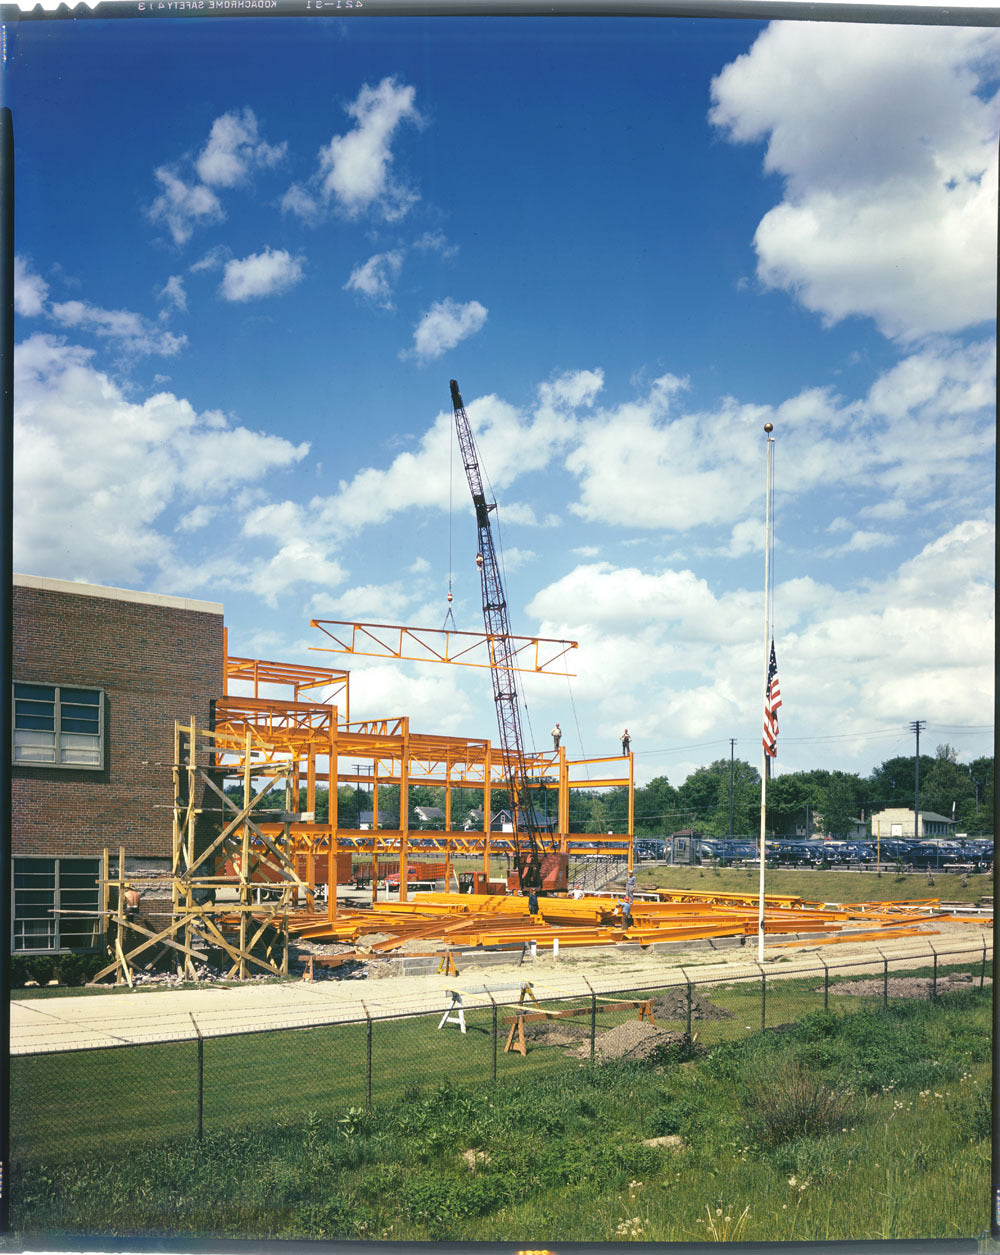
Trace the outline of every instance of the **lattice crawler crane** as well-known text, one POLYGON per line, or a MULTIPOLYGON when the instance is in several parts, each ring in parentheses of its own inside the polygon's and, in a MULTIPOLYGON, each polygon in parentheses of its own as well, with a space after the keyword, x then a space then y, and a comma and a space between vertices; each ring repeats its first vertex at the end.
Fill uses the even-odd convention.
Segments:
POLYGON ((507 604, 490 524, 490 514, 496 510, 496 502, 487 502, 476 444, 457 382, 451 379, 450 386, 458 442, 475 509, 478 534, 477 564, 480 570, 485 629, 489 639, 490 665, 500 741, 511 809, 514 841, 514 865, 523 889, 542 888, 541 861, 538 838, 541 830, 530 792, 531 783, 525 769, 524 746, 521 725, 521 699, 516 678, 513 636, 510 627, 507 604))

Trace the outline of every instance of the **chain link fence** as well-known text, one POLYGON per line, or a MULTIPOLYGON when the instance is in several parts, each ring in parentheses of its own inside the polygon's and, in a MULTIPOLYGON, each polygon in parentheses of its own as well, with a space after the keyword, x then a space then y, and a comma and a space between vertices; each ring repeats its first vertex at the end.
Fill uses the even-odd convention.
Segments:
POLYGON ((276 1123, 299 1124, 322 1112, 347 1122, 380 1106, 412 1097, 447 1080, 456 1085, 483 1087, 618 1059, 656 1058, 667 1064, 699 1050, 761 1032, 776 1031, 815 1010, 883 1009, 910 998, 945 998, 958 991, 983 990, 992 977, 991 956, 983 945, 934 953, 916 969, 913 955, 825 961, 783 972, 780 963, 691 981, 680 968, 656 986, 595 991, 536 1000, 530 984, 457 995, 445 992, 437 1009, 292 1028, 270 1028, 247 1034, 203 1033, 194 1015, 189 1039, 11 1056, 11 1146, 15 1161, 56 1163, 93 1155, 127 1155, 130 1145, 238 1128, 262 1130, 276 1123))

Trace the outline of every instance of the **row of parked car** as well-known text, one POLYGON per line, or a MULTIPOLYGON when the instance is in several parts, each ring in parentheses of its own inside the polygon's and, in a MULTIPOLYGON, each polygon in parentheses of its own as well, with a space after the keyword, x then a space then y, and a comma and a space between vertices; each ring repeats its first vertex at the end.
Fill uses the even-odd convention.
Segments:
MULTIPOLYGON (((898 863, 915 870, 945 870, 949 868, 988 871, 993 865, 993 839, 913 840, 893 838, 879 842, 851 840, 775 840, 766 842, 767 860, 786 866, 811 867, 875 864, 877 859, 884 865, 898 863)), ((696 839, 694 854, 698 861, 728 864, 759 861, 758 842, 747 839, 696 839)), ((640 857, 663 857, 663 855, 643 855, 642 842, 637 842, 636 849, 640 857)))

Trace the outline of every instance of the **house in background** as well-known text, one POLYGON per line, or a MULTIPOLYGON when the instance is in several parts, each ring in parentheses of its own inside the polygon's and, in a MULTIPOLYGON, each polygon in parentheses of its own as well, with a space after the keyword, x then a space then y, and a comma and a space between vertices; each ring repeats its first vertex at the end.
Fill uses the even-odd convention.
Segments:
MULTIPOLYGON (((491 813, 490 831, 495 832, 512 833, 514 829, 510 809, 503 808, 491 813)), ((463 826, 466 831, 482 831, 484 822, 484 811, 480 808, 470 810, 463 826)), ((538 831, 550 832, 555 830, 557 819, 536 814, 536 827, 538 831)), ((522 831, 527 831, 529 824, 527 815, 520 813, 520 825, 522 831)))
POLYGON ((442 808, 431 806, 415 806, 411 812, 420 825, 429 829, 438 830, 444 829, 445 823, 445 813, 442 808))
MULTIPOLYGON (((379 829, 386 829, 390 830, 398 828, 399 820, 398 815, 379 811, 379 829)), ((374 820, 374 810, 359 811, 359 830, 368 831, 373 830, 374 820)))
POLYGON ((126 872, 169 871, 172 849, 174 723, 195 718, 202 727, 211 727, 214 699, 224 693, 225 648, 222 604, 15 574, 13 591, 12 932, 12 952, 33 953, 92 948, 101 943, 99 912, 102 853, 106 847, 127 846, 126 872))

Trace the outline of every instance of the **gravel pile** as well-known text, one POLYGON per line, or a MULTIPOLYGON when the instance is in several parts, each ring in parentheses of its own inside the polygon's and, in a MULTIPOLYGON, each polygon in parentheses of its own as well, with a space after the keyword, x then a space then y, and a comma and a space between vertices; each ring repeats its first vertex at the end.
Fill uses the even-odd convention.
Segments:
MULTIPOLYGON (((645 1059, 662 1046, 678 1044, 684 1041, 684 1034, 659 1029, 647 1021, 637 1019, 628 1021, 599 1035, 595 1041, 595 1059, 602 1061, 622 1059, 645 1059)), ((589 1041, 577 1051, 589 1055, 589 1041)))
MULTIPOLYGON (((673 989, 651 1002, 654 1017, 672 1020, 686 1020, 688 1003, 686 989, 673 989)), ((732 1013, 713 1003, 694 990, 691 1001, 691 1020, 720 1020, 733 1018, 732 1013)))

